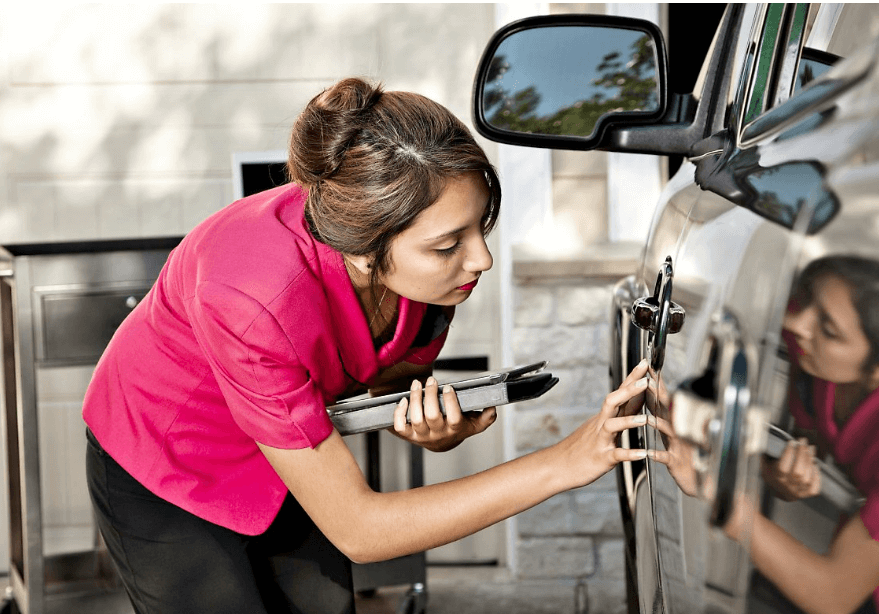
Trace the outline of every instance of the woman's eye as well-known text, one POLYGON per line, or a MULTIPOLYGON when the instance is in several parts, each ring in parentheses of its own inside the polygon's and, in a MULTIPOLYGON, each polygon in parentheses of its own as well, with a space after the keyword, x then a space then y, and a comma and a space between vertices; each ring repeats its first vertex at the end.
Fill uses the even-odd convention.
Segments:
POLYGON ((836 331, 829 323, 826 319, 822 318, 820 325, 820 329, 823 335, 828 338, 833 339, 838 338, 839 336, 836 331))
POLYGON ((459 250, 462 245, 460 241, 447 248, 440 249, 434 250, 440 255, 446 257, 452 256, 454 254, 459 250))

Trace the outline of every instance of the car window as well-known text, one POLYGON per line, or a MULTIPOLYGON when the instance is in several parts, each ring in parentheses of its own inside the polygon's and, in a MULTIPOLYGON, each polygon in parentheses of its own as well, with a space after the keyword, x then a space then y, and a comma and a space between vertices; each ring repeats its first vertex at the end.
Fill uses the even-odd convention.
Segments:
POLYGON ((779 64, 775 81, 777 86, 771 106, 774 107, 786 101, 792 94, 795 77, 798 73, 798 67, 806 32, 807 21, 809 14, 809 4, 801 3, 794 6, 792 13, 789 27, 784 33, 785 37, 779 44, 779 64))
POLYGON ((805 34, 809 8, 808 4, 789 5, 778 3, 768 5, 755 45, 757 50, 750 90, 745 107, 742 125, 745 126, 757 118, 764 112, 783 102, 789 98, 798 74, 797 69, 801 43, 805 34))
POLYGON ((784 6, 778 3, 769 5, 764 18, 755 67, 751 82, 751 91, 745 113, 744 123, 747 124, 761 114, 766 109, 766 99, 773 60, 775 56, 776 43, 781 25, 784 6))

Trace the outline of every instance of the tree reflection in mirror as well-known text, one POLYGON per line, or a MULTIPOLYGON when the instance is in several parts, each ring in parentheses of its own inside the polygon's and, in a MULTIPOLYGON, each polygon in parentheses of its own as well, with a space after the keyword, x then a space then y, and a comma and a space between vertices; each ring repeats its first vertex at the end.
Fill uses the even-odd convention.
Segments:
POLYGON ((610 27, 586 26, 557 26, 539 28, 517 32, 501 42, 492 59, 482 94, 486 120, 497 129, 523 133, 588 137, 594 135, 601 118, 611 113, 650 114, 658 111, 657 54, 650 36, 641 31, 610 27))

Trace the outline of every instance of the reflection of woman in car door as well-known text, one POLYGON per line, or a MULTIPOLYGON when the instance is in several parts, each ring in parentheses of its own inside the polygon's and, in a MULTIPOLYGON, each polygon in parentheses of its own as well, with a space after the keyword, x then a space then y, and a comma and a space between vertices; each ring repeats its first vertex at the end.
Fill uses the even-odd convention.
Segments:
MULTIPOLYGON (((820 494, 820 474, 815 463, 816 455, 830 455, 867 499, 856 515, 843 520, 826 555, 814 552, 741 499, 724 531, 732 538, 750 544, 751 557, 757 569, 789 599, 805 612, 875 614, 879 603, 879 262, 853 257, 828 257, 812 262, 802 274, 794 292, 784 324, 784 335, 792 356, 790 408, 799 430, 810 435, 813 445, 805 438, 791 442, 778 461, 764 463, 764 479, 782 499, 793 500, 820 494)), ((670 422, 655 415, 650 420, 667 438, 666 450, 650 450, 649 456, 667 465, 670 473, 685 494, 697 496, 698 490, 691 446, 676 436, 670 422)), ((662 389, 655 391, 661 403, 668 394, 662 389)))
POLYGON ((867 499, 858 512, 842 522, 826 555, 813 552, 764 516, 755 513, 748 523, 749 510, 742 504, 725 529, 732 538, 741 539, 750 533, 751 556, 758 570, 790 599, 806 612, 874 612, 879 599, 879 444, 879 263, 857 257, 835 256, 815 260, 804 270, 796 287, 783 326, 792 361, 790 409, 799 429, 811 433, 812 447, 803 439, 791 443, 777 462, 763 464, 766 482, 784 499, 792 500, 820 493, 820 475, 813 457, 830 455, 867 499))

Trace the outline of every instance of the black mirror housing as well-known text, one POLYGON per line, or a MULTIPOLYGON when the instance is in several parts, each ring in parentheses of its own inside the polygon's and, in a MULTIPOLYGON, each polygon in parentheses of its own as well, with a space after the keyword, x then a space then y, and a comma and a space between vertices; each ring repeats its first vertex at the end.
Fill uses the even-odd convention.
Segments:
POLYGON ((544 148, 587 150, 601 148, 612 128, 657 125, 669 114, 667 53, 661 31, 650 21, 616 16, 559 14, 526 18, 509 24, 498 30, 489 41, 478 66, 473 95, 473 117, 477 132, 496 142, 544 148))

